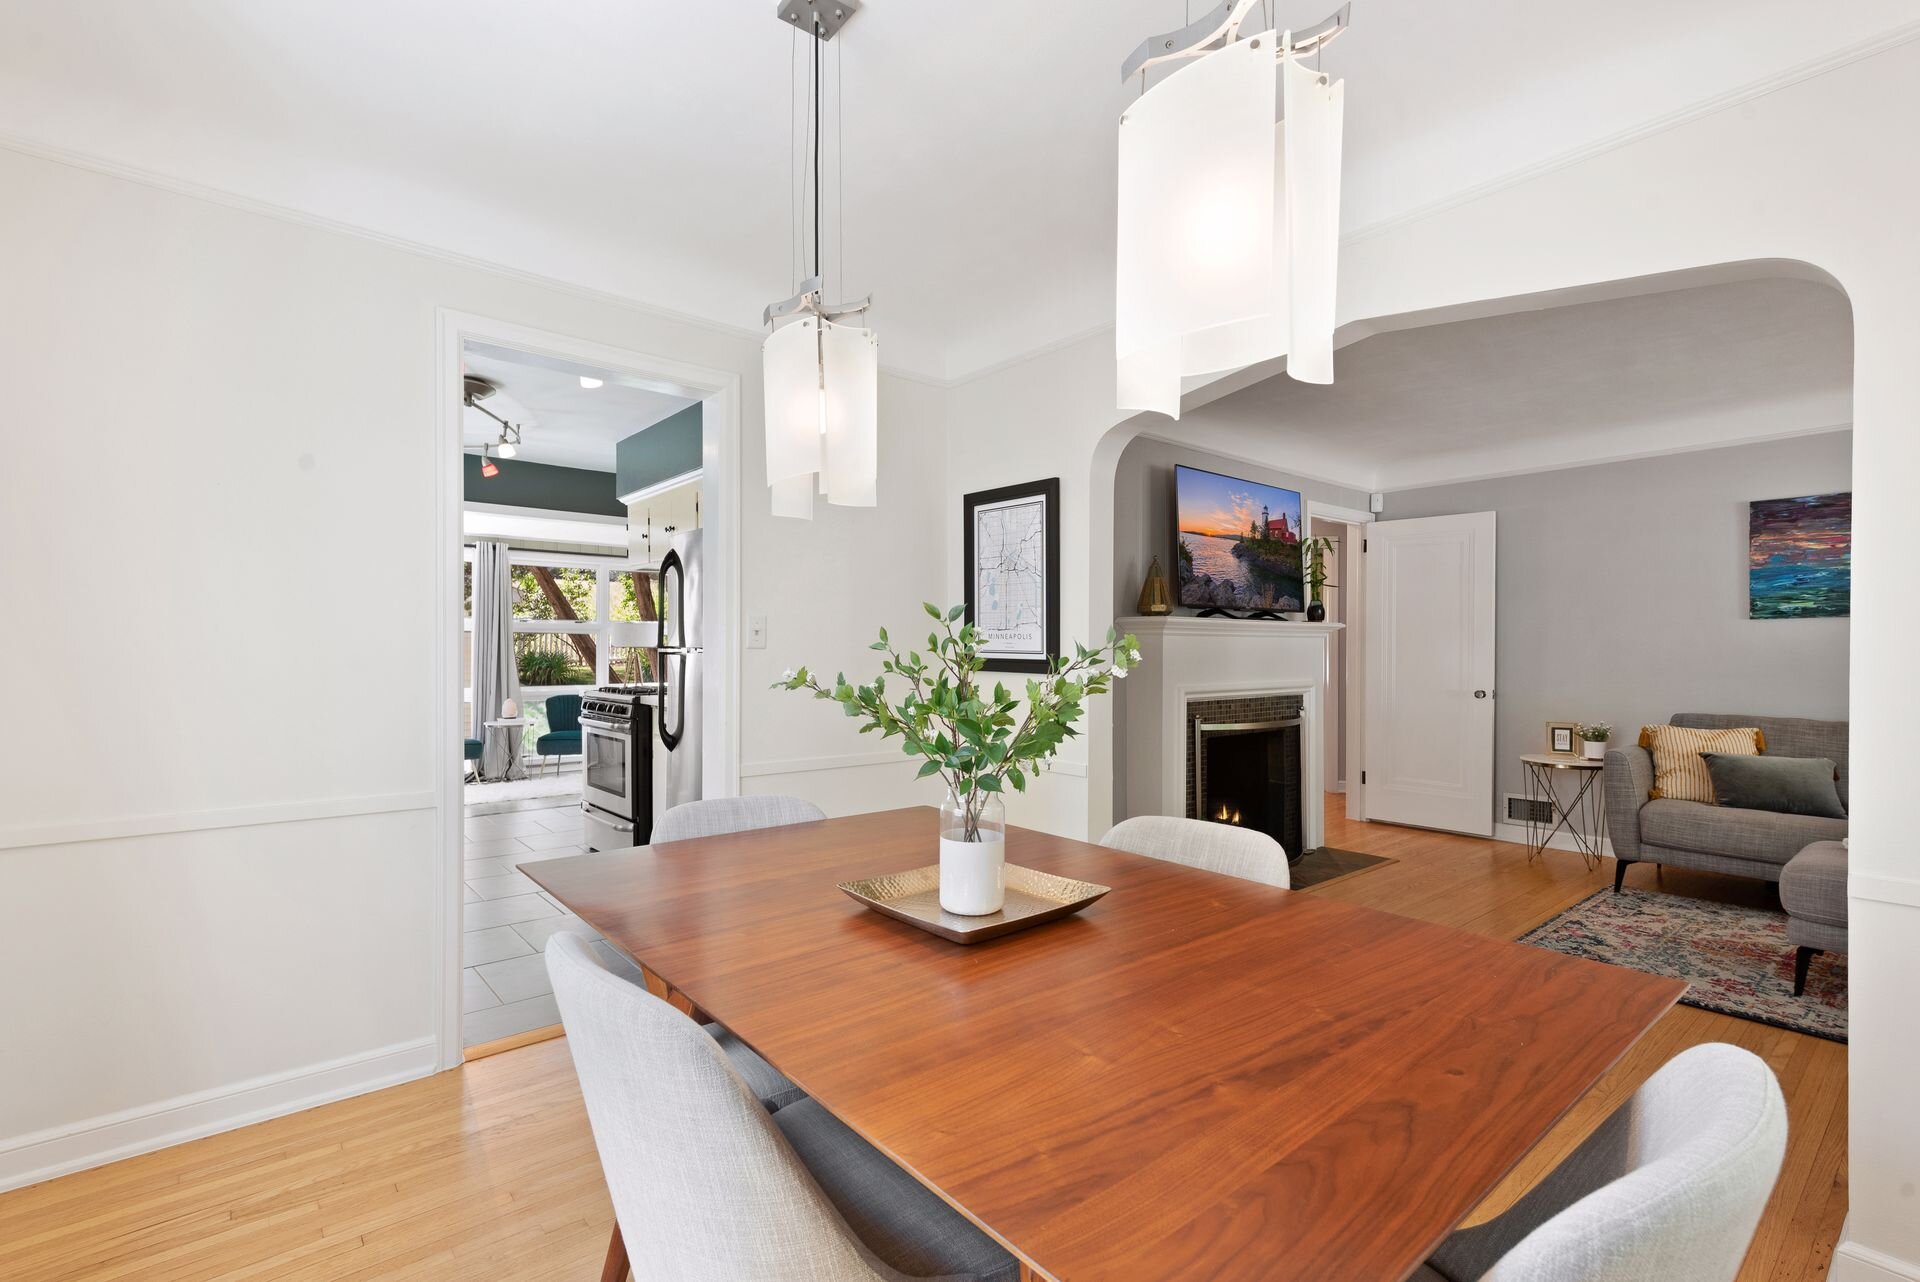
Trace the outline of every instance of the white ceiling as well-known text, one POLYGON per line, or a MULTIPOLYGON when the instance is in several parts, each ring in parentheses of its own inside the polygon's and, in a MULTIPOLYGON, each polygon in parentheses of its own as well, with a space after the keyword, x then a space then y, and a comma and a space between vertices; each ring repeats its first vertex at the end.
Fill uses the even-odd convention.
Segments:
POLYGON ((1153 434, 1370 490, 1384 490, 1832 430, 1852 423, 1852 328, 1850 306, 1838 289, 1812 280, 1747 280, 1379 333, 1336 352, 1336 383, 1316 386, 1277 375, 1151 430, 1153 434))
MULTIPOLYGON (((335 0, 322 6, 243 0, 7 4, 0 53, 0 136, 166 175, 755 331, 763 304, 788 294, 790 37, 773 16, 774 0, 572 0, 562 5, 506 0, 335 0)), ((964 4, 871 0, 834 47, 845 58, 846 293, 875 292, 884 361, 893 368, 950 378, 1111 324, 1115 117, 1126 98, 1117 65, 1144 36, 1179 25, 1187 0, 977 0, 964 4)), ((1326 59, 1348 82, 1346 227, 1366 228, 1826 60, 1914 22, 1911 0, 1557 0, 1553 3, 1355 0, 1352 28, 1326 59)), ((1274 0, 1282 23, 1320 20, 1335 0, 1274 0)))
MULTIPOLYGON (((546 356, 519 352, 471 342, 464 351, 465 371, 490 379, 500 387, 507 404, 487 403, 496 412, 523 427, 517 460, 610 472, 614 471, 616 443, 695 402, 633 385, 616 374, 546 356), (601 377, 604 386, 594 389, 582 388, 580 376, 601 377)), ((499 426, 469 407, 464 416, 464 443, 470 450, 499 439, 499 426)))

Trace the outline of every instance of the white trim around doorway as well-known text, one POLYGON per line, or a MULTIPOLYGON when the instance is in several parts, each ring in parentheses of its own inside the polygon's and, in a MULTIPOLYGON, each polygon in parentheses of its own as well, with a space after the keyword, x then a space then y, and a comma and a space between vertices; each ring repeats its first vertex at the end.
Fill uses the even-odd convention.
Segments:
POLYGON ((713 597, 708 601, 704 701, 707 719, 702 768, 708 796, 734 796, 739 786, 741 623, 741 512, 739 474, 742 393, 740 374, 444 308, 436 310, 435 557, 439 628, 432 661, 436 824, 440 908, 434 919, 437 1001, 437 1064, 442 1071, 463 1063, 461 981, 462 949, 463 759, 453 746, 461 741, 462 531, 462 348, 468 340, 597 366, 703 402, 703 475, 721 482, 705 492, 701 524, 706 531, 705 578, 713 597))

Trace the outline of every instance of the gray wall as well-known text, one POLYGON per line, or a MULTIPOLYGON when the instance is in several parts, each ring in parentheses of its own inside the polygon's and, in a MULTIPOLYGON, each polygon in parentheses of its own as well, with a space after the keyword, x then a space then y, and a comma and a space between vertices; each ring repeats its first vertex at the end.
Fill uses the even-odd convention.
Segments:
POLYGON ((1845 718, 1847 714, 1849 619, 1751 620, 1747 617, 1747 504, 1753 500, 1851 489, 1850 431, 1774 442, 1390 493, 1381 520, 1488 511, 1497 512, 1496 821, 1504 817, 1504 794, 1525 791, 1517 754, 1545 750, 1545 723, 1551 720, 1610 722, 1618 743, 1682 710, 1845 718))
MULTIPOLYGON (((1156 439, 1138 436, 1125 449, 1117 465, 1115 484, 1115 611, 1121 615, 1132 615, 1151 560, 1158 556, 1174 593, 1174 466, 1185 465, 1300 491, 1304 505, 1317 501, 1363 511, 1368 507, 1368 493, 1316 481, 1156 439)), ((1114 783, 1115 815, 1130 816, 1126 793, 1127 730, 1123 699, 1112 699, 1114 724, 1114 783)), ((1329 762, 1328 780, 1338 776, 1338 767, 1329 762)), ((1175 613, 1194 613, 1181 607, 1175 613)))
POLYGON ((471 502, 578 513, 627 517, 627 508, 616 500, 614 473, 530 462, 520 459, 498 460, 499 475, 490 479, 481 476, 482 459, 475 454, 463 454, 464 498, 471 502))
POLYGON ((697 402, 619 441, 616 446, 616 494, 627 495, 693 471, 703 466, 703 407, 697 402))
POLYGON ((1363 511, 1368 508, 1368 493, 1315 481, 1152 438, 1138 437, 1126 447, 1117 466, 1115 485, 1115 605, 1117 614, 1132 614, 1152 558, 1158 555, 1172 591, 1178 592, 1174 579, 1174 467, 1184 465, 1300 491, 1304 502, 1327 503, 1363 511))

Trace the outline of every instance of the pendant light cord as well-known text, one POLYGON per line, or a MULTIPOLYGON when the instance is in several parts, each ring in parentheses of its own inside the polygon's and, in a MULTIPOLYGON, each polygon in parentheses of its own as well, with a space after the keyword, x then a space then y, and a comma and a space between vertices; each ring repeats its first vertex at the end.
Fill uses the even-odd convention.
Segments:
POLYGON ((812 137, 813 147, 812 166, 813 178, 813 276, 818 277, 821 269, 820 258, 821 228, 820 222, 821 200, 821 161, 820 157, 821 105, 821 42, 816 31, 813 53, 812 137))

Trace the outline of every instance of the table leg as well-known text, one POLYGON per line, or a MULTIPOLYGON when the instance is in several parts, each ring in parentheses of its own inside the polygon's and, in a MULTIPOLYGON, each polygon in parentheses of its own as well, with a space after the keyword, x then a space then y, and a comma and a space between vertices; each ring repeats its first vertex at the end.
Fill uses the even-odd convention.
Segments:
POLYGON ((630 1275, 630 1264, 620 1227, 617 1222, 612 1231, 601 1277, 601 1282, 626 1282, 630 1275))

